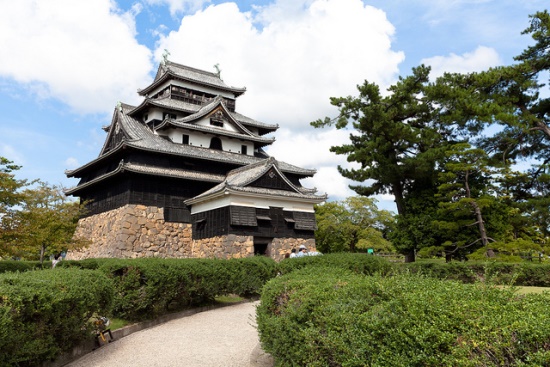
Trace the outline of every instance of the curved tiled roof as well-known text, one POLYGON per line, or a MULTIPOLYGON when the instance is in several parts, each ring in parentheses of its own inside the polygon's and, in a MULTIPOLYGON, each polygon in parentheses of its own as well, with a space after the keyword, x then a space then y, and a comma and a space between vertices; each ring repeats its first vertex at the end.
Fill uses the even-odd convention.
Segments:
POLYGON ((287 179, 283 173, 279 169, 279 162, 272 157, 247 166, 238 168, 231 171, 227 174, 227 178, 222 182, 214 187, 195 197, 186 201, 186 204, 193 204, 209 198, 216 197, 224 191, 285 197, 288 198, 296 198, 310 200, 314 202, 321 202, 326 200, 326 195, 315 195, 316 189, 306 189, 295 185, 287 179), (248 185, 261 177, 271 169, 275 169, 279 175, 294 191, 257 187, 248 185))
MULTIPOLYGON (((128 114, 132 115, 150 105, 158 107, 179 111, 186 113, 193 114, 199 111, 203 106, 198 105, 175 99, 172 99, 168 96, 160 98, 150 98, 146 99, 138 106, 133 108, 128 114)), ((275 131, 279 128, 279 124, 270 124, 261 122, 243 115, 237 112, 228 111, 229 114, 237 121, 246 126, 267 130, 268 132, 275 131)))
POLYGON ((233 93, 237 96, 243 94, 246 90, 246 88, 241 88, 228 86, 220 77, 218 74, 194 68, 168 61, 167 61, 165 65, 160 64, 154 82, 147 87, 139 91, 140 96, 146 94, 166 80, 173 78, 177 78, 214 88, 220 90, 229 91, 233 93))
MULTIPOLYGON (((135 108, 133 106, 122 104, 121 107, 122 111, 116 110, 113 122, 119 123, 126 136, 125 140, 121 142, 106 153, 101 155, 94 160, 74 170, 66 171, 67 177, 73 177, 84 169, 97 163, 125 147, 132 147, 136 149, 167 154, 184 157, 188 157, 244 166, 247 165, 260 162, 266 159, 253 156, 219 150, 214 150, 206 148, 189 145, 173 143, 152 132, 151 129, 139 121, 128 115, 128 112, 135 108)), ((317 170, 301 168, 284 162, 278 162, 281 171, 305 177, 313 176, 317 170)))
POLYGON ((168 126, 168 125, 197 131, 206 132, 218 135, 222 135, 233 138, 252 141, 266 145, 273 143, 276 138, 264 138, 250 131, 231 116, 220 96, 215 98, 213 102, 203 107, 196 113, 179 119, 165 119, 162 123, 155 127, 155 131, 160 130, 168 126), (241 132, 235 132, 225 129, 217 127, 210 127, 191 123, 208 115, 218 107, 222 108, 233 124, 237 126, 241 132))
POLYGON ((65 190, 65 193, 69 195, 94 184, 107 178, 114 176, 119 173, 126 171, 131 172, 157 176, 171 177, 199 181, 205 181, 217 183, 221 182, 225 179, 224 175, 201 172, 183 169, 154 167, 150 166, 127 162, 121 161, 115 170, 108 172, 89 181, 72 188, 65 190))

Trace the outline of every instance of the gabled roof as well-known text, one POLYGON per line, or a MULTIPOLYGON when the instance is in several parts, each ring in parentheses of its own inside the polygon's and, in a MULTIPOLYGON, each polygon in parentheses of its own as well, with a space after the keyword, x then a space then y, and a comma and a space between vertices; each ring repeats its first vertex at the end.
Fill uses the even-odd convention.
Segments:
MULTIPOLYGON (((147 98, 138 106, 128 112, 129 115, 133 115, 152 106, 181 112, 189 114, 195 114, 205 106, 202 106, 175 99, 171 99, 168 95, 164 97, 152 99, 153 98, 147 98)), ((262 135, 275 131, 279 128, 279 124, 269 124, 258 121, 236 112, 228 111, 229 115, 244 126, 258 128, 260 131, 260 135, 262 135)), ((214 101, 210 102, 214 104, 214 101)))
POLYGON ((297 199, 301 201, 308 201, 314 203, 319 203, 325 201, 327 197, 326 195, 314 195, 315 189, 304 189, 293 184, 283 173, 279 168, 279 162, 272 157, 262 161, 232 170, 227 175, 226 179, 221 183, 199 195, 193 198, 186 200, 184 204, 191 205, 216 198, 223 195, 232 193, 237 194, 251 194, 255 196, 260 196, 279 197, 287 199, 297 199), (276 189, 253 186, 252 183, 260 178, 269 171, 274 171, 279 177, 285 181, 289 190, 276 189))
POLYGON ((76 187, 65 190, 65 194, 70 195, 85 188, 93 185, 105 179, 126 171, 148 175, 171 177, 195 181, 222 182, 225 177, 224 175, 207 173, 183 169, 169 168, 162 168, 127 162, 122 159, 116 169, 110 172, 106 173, 87 182, 80 184, 76 187))
POLYGON ((221 97, 216 97, 211 103, 201 108, 198 112, 180 119, 175 119, 167 118, 153 129, 156 131, 162 130, 169 126, 191 130, 212 133, 210 134, 220 135, 243 140, 247 140, 266 145, 273 143, 276 138, 263 138, 251 132, 232 116, 226 107, 221 97), (223 128, 215 127, 203 126, 196 124, 197 121, 213 113, 215 111, 221 111, 226 118, 240 131, 238 132, 234 132, 223 128))
MULTIPOLYGON (((219 150, 215 150, 189 145, 173 143, 152 132, 150 128, 127 114, 135 107, 124 104, 121 104, 121 110, 116 108, 111 126, 112 131, 117 123, 124 134, 124 140, 107 152, 104 152, 107 141, 99 157, 76 169, 66 171, 67 177, 75 177, 86 169, 97 164, 125 148, 132 148, 140 150, 165 154, 214 161, 243 166, 264 161, 267 158, 262 158, 219 150)), ((283 162, 277 162, 281 171, 305 177, 313 176, 317 172, 313 169, 305 169, 283 162)))
POLYGON ((241 88, 228 86, 220 77, 218 74, 198 69, 175 63, 170 61, 166 61, 165 65, 160 64, 155 79, 152 84, 138 92, 141 95, 145 95, 167 80, 174 78, 200 85, 205 85, 216 89, 230 92, 237 96, 243 94, 246 90, 246 88, 241 88))

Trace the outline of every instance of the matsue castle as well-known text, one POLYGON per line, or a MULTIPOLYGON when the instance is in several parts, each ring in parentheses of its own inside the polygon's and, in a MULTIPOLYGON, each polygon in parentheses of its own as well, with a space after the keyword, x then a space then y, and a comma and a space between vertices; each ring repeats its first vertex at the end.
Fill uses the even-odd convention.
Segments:
POLYGON ((94 257, 111 257, 238 258, 264 254, 278 261, 292 249, 304 244, 311 250, 315 249, 314 232, 316 228, 314 205, 325 201, 326 196, 316 194, 316 190, 302 187, 300 180, 314 175, 315 171, 276 160, 263 150, 276 140, 268 135, 278 130, 278 126, 258 121, 236 112, 236 100, 247 89, 227 86, 218 73, 212 73, 172 62, 164 58, 152 83, 137 93, 145 99, 137 107, 119 103, 114 112, 110 126, 105 127, 106 140, 97 158, 76 169, 65 172, 67 176, 80 179, 76 186, 67 190, 65 194, 79 197, 86 205, 86 214, 80 221, 75 235, 90 240, 90 245, 80 250, 69 251, 67 259, 80 259, 94 257))

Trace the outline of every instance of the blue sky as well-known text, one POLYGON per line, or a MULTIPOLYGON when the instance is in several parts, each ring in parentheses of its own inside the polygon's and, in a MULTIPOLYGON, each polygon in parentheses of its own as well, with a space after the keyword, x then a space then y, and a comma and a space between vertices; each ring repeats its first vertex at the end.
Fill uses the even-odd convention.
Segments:
MULTIPOLYGON (((329 96, 356 95, 356 85, 367 79, 385 88, 420 63, 431 65, 435 76, 447 71, 467 72, 510 63, 532 40, 520 32, 528 26, 529 15, 546 8, 548 0, 374 0, 273 0, 228 2, 195 0, 39 0, 0 0, 0 151, 1 155, 24 167, 16 174, 20 178, 37 179, 69 187, 76 185, 77 180, 65 178, 64 170, 76 168, 97 157, 105 138, 102 126, 108 125, 117 101, 138 105, 140 99, 136 92, 150 83, 165 49, 170 52, 169 60, 214 72, 213 65, 219 64, 226 84, 247 88, 247 93, 237 100, 237 111, 258 120, 281 125, 268 152, 281 161, 318 170, 316 177, 303 181, 304 186, 316 187, 332 199, 340 199, 353 194, 346 186, 351 183, 338 175, 336 165, 347 165, 345 159, 328 152, 329 146, 345 143, 350 132, 311 128, 308 122, 337 112, 330 106, 329 96)), ((392 197, 379 196, 380 207, 392 209, 392 197)))

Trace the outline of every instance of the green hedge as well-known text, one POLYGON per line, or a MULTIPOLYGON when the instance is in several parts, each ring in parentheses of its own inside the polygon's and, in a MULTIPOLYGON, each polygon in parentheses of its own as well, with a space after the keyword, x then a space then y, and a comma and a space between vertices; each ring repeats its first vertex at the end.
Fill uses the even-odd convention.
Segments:
POLYGON ((344 270, 320 267, 299 270, 272 280, 265 286, 257 312, 258 329, 263 348, 274 356, 277 366, 513 366, 535 366, 550 365, 550 315, 547 311, 550 294, 517 297, 511 292, 479 284, 465 284, 453 281, 445 281, 409 274, 386 277, 377 276, 367 277, 344 270))
POLYGON ((62 262, 62 267, 91 268, 103 273, 113 280, 115 296, 112 314, 116 317, 131 320, 152 319, 164 314, 187 307, 203 305, 212 302, 217 295, 235 294, 248 297, 259 296, 261 289, 266 282, 277 274, 277 262, 263 256, 250 258, 225 260, 217 259, 160 259, 156 258, 134 259, 96 259, 62 262))
POLYGON ((41 362, 53 359, 63 351, 67 351, 90 335, 90 317, 94 314, 105 314, 109 311, 113 297, 113 283, 102 273, 92 271, 72 269, 51 269, 40 271, 30 271, 22 273, 10 273, 0 274, 0 366, 35 366, 41 362))
POLYGON ((473 283, 479 281, 505 285, 530 286, 550 287, 550 264, 542 263, 543 264, 524 262, 520 263, 486 262, 455 262, 447 263, 424 261, 419 261, 414 263, 400 264, 396 264, 396 271, 401 272, 408 272, 432 277, 440 279, 456 280, 466 283, 473 283))
POLYGON ((279 263, 279 269, 282 275, 300 269, 311 266, 319 267, 319 266, 336 268, 347 269, 359 274, 369 275, 378 274, 386 275, 392 273, 394 270, 392 263, 381 257, 369 255, 363 253, 359 254, 349 253, 336 253, 319 256, 308 256, 293 258, 289 258, 284 260, 279 263))
MULTIPOLYGON (((41 269, 42 267, 39 261, 27 261, 5 260, 0 260, 0 274, 8 272, 21 272, 30 270, 41 269)), ((51 268, 51 262, 47 261, 48 262, 44 262, 44 268, 51 268)))
MULTIPOLYGON (((63 261, 54 269, 47 269, 42 271, 8 272, 0 275, 0 366, 33 366, 53 359, 91 336, 89 320, 92 315, 101 315, 132 320, 152 319, 162 315, 185 307, 201 305, 213 301, 217 295, 235 294, 245 296, 258 296, 264 284, 277 275, 277 265, 273 260, 263 257, 227 260, 203 259, 92 259, 80 261, 63 261)), ((21 268, 13 270, 30 270, 21 268)))

